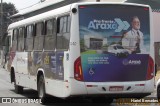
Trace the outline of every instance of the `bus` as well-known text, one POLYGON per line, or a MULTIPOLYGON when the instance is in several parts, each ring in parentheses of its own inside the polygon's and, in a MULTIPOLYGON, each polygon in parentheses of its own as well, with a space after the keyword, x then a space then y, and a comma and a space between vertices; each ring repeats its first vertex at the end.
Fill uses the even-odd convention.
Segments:
POLYGON ((22 93, 24 87, 30 88, 38 91, 38 97, 45 101, 46 94, 61 98, 78 97, 89 97, 94 101, 108 100, 112 101, 114 98, 133 97, 137 98, 144 97, 151 94, 154 90, 154 78, 155 74, 154 65, 154 39, 151 12, 151 8, 147 5, 120 3, 90 2, 91 3, 83 2, 79 3, 75 3, 46 12, 11 24, 8 28, 8 54, 5 68, 10 72, 11 84, 13 81, 16 93, 22 93), (111 53, 108 50, 111 45, 119 45, 127 51, 127 56, 118 56, 111 53), (138 34, 134 32, 134 31, 140 32, 138 34))

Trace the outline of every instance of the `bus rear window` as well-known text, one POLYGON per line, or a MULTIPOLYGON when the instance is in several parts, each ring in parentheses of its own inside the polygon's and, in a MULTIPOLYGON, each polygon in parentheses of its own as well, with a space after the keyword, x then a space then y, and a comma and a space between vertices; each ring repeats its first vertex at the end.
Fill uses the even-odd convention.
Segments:
POLYGON ((123 48, 129 51, 129 53, 149 53, 150 48, 150 29, 149 12, 149 8, 140 6, 124 5, 84 5, 80 6, 79 7, 79 25, 81 52, 84 52, 88 50, 99 50, 107 52, 109 51, 108 49, 109 47, 115 45, 119 45, 116 47, 123 48))

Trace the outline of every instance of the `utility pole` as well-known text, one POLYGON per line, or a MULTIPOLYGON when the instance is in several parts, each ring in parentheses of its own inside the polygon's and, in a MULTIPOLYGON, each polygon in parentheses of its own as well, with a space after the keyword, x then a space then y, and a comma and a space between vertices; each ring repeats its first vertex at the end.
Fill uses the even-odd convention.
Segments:
POLYGON ((1 16, 1 23, 0 21, 1 25, 1 32, 0 35, 1 33, 0 38, 0 49, 2 49, 2 41, 3 29, 3 0, 1 0, 1 12, 0 10, 1 16))
POLYGON ((3 30, 3 0, 1 0, 1 36, 2 38, 3 30))
POLYGON ((0 62, 2 65, 3 61, 3 54, 2 50, 3 52, 2 48, 3 50, 2 42, 3 28, 3 0, 1 0, 1 12, 0 10, 1 18, 1 23, 0 21, 1 25, 1 31, 0 35, 1 33, 0 38, 0 58, 1 60, 0 62))

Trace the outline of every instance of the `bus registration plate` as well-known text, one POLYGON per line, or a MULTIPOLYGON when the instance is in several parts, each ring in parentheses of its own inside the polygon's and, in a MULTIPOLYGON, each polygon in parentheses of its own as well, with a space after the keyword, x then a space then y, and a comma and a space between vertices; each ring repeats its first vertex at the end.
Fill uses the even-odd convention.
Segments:
POLYGON ((109 91, 123 91, 123 88, 125 87, 121 86, 110 86, 109 91))

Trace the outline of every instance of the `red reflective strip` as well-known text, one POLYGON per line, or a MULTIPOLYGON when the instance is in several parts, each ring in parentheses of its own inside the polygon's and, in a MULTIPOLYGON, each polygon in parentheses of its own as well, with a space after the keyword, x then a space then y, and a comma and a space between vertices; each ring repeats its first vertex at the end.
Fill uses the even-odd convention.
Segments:
POLYGON ((87 85, 87 87, 99 87, 96 85, 87 85))
POLYGON ((87 87, 92 87, 92 85, 87 85, 87 87))
POLYGON ((80 6, 81 7, 78 7, 82 9, 87 7, 83 6, 80 6))
POLYGON ((150 9, 148 8, 144 8, 145 11, 146 9, 146 11, 150 9))
POLYGON ((68 80, 65 80, 65 82, 68 82, 68 80))
POLYGON ((145 84, 135 84, 135 86, 145 86, 145 84))

